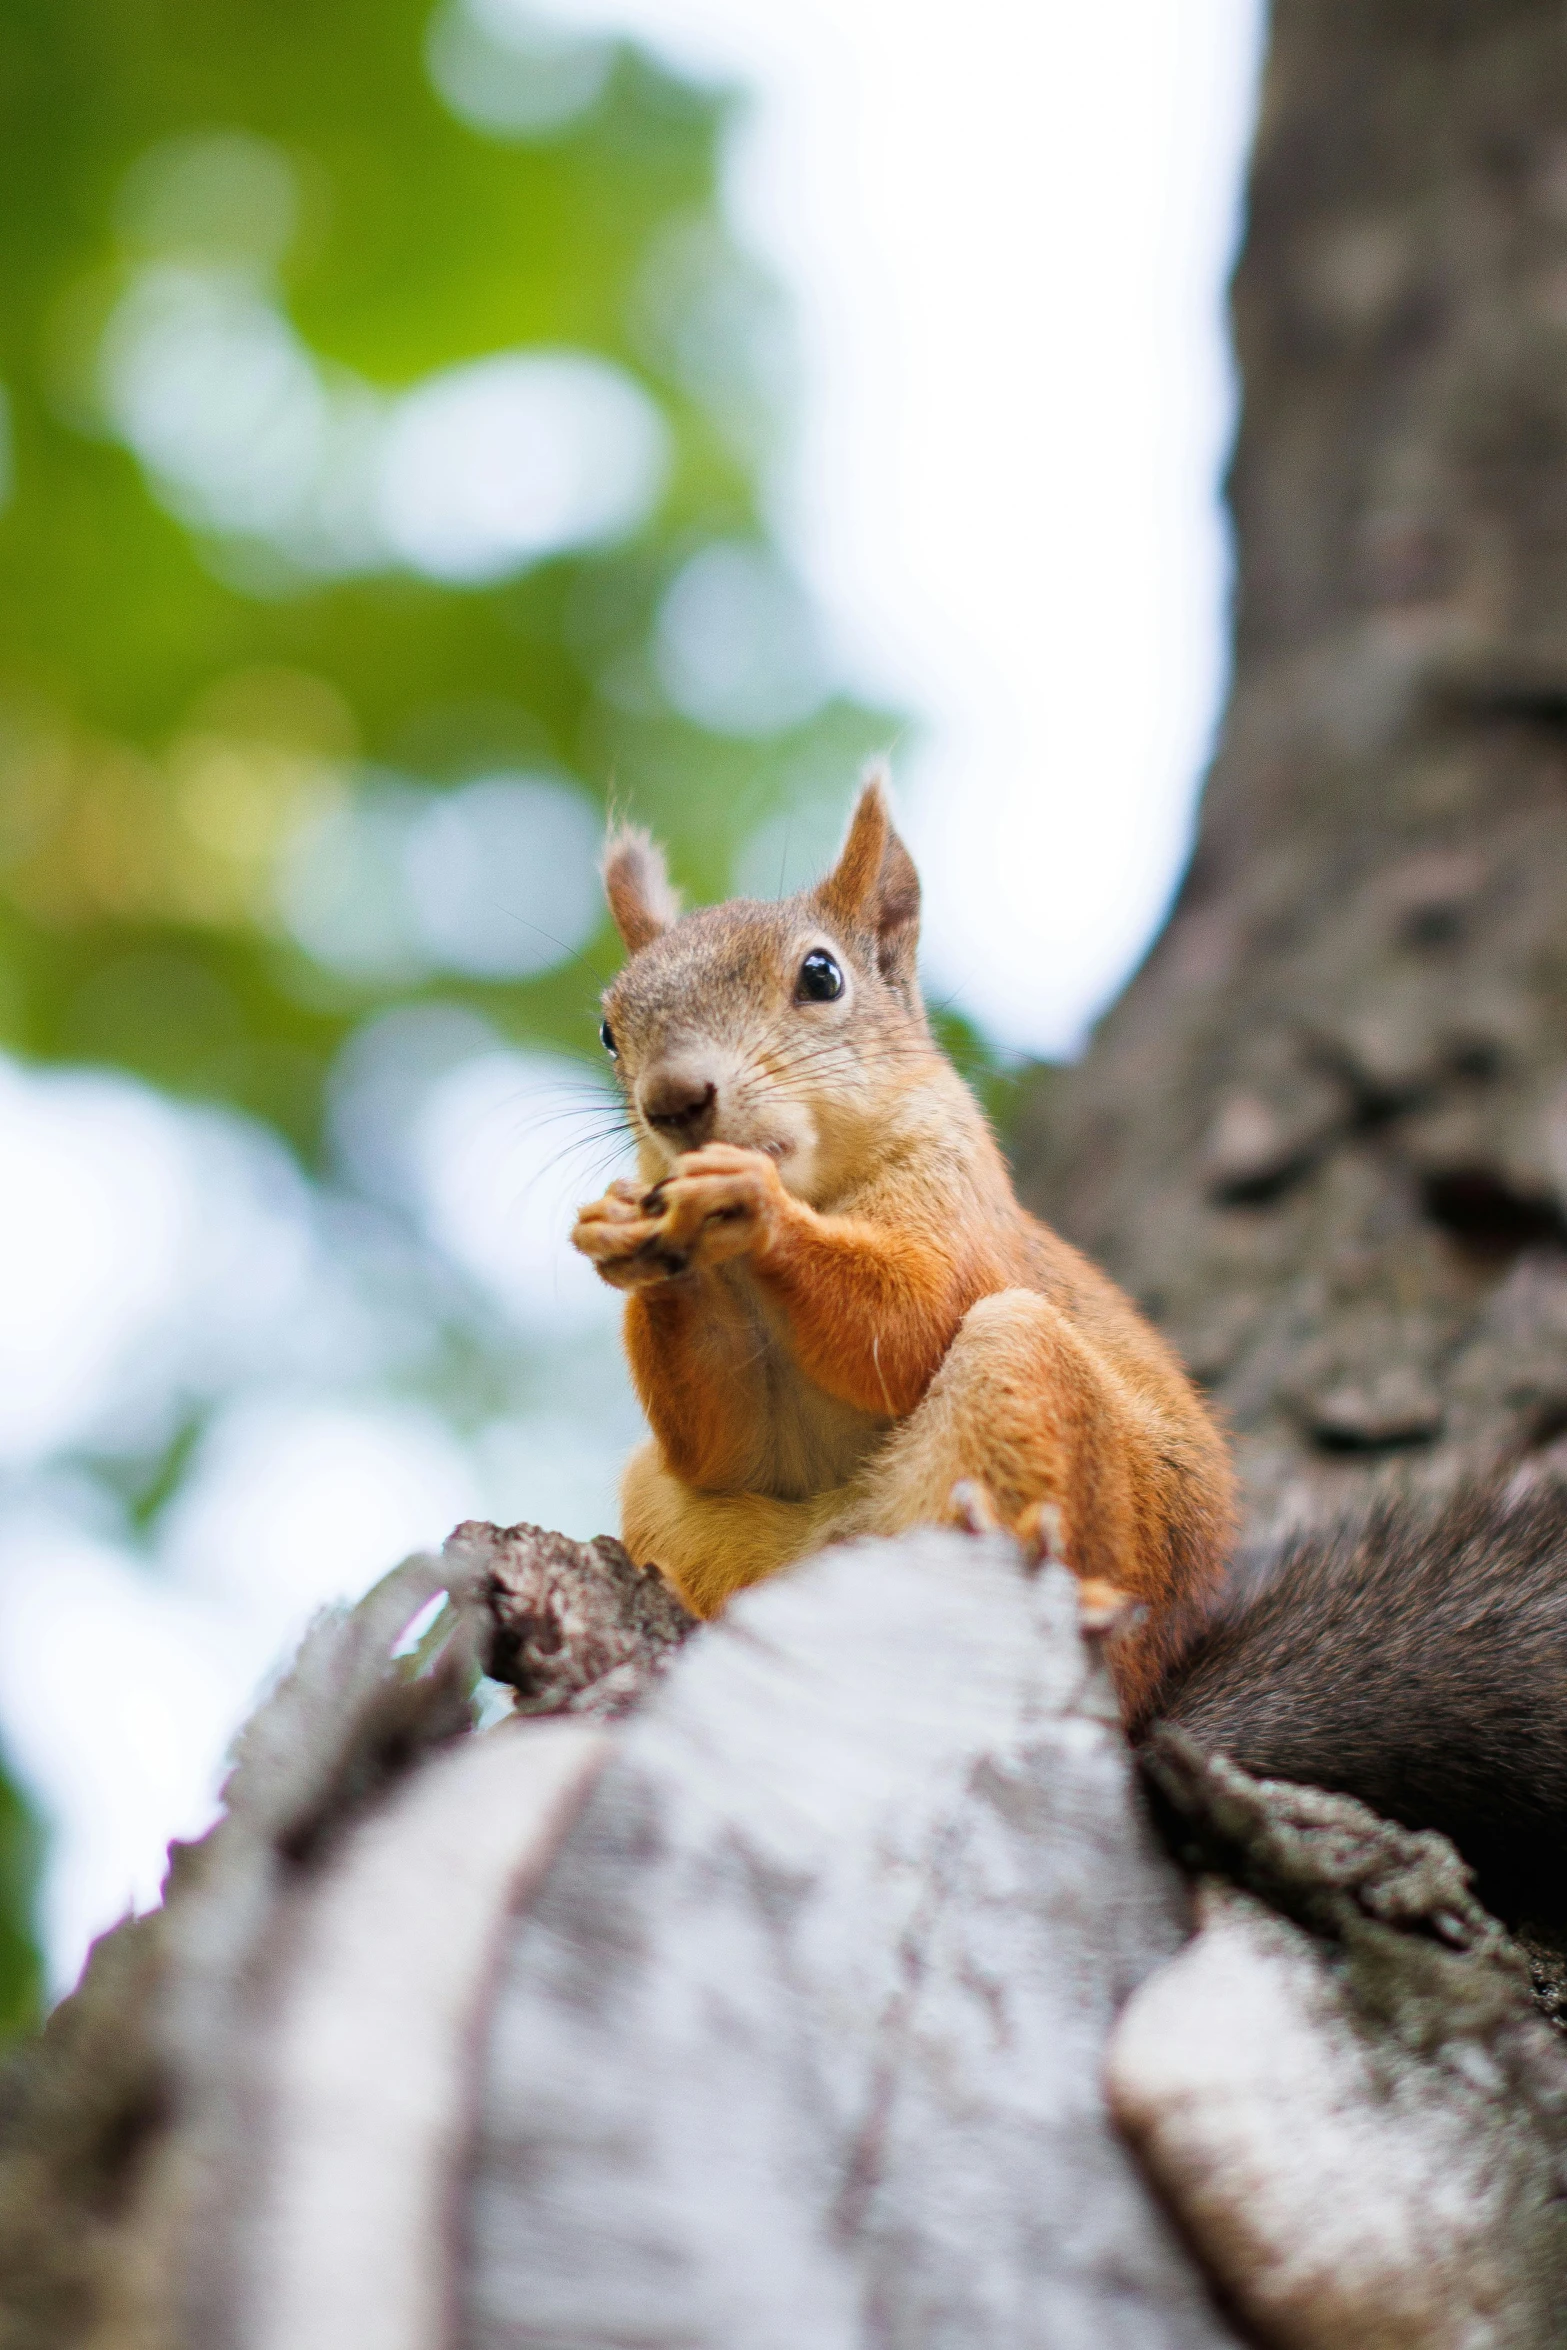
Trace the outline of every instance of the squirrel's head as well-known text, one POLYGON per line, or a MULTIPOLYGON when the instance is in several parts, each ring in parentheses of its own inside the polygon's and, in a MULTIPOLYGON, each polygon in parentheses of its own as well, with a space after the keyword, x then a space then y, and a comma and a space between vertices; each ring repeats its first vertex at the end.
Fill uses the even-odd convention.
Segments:
POLYGON ((883 770, 876 769, 862 788, 838 862, 817 886, 774 904, 740 900, 682 915, 659 848, 643 833, 622 828, 611 834, 603 867, 609 905, 631 957, 605 995, 602 1036, 628 1103, 645 1173, 655 1180, 683 1153, 715 1140, 769 1152, 790 1190, 818 1205, 894 1138, 899 1105, 944 1063, 930 1035, 916 978, 920 884, 910 855, 891 826, 883 770))

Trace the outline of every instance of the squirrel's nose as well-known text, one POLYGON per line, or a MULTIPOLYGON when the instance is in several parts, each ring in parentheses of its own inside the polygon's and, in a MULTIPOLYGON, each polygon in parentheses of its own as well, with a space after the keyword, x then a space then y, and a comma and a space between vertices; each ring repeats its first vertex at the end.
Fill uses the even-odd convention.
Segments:
POLYGON ((645 1080, 640 1093, 641 1108, 650 1125, 686 1148, 694 1148, 710 1138, 716 1119, 717 1088, 713 1082, 696 1075, 675 1071, 655 1071, 645 1080))

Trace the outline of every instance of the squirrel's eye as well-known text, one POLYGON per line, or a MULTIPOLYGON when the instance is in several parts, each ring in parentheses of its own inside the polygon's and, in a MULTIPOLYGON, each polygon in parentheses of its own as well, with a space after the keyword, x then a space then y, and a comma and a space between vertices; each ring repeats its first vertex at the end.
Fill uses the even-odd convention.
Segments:
POLYGON ((807 954, 802 963, 796 994, 800 999, 821 1002, 831 1001, 841 996, 844 984, 842 971, 833 956, 824 950, 816 949, 807 954))
POLYGON ((607 1020, 602 1022, 599 1033, 601 1043, 608 1054, 613 1058, 618 1057, 618 1048, 613 1033, 607 1020))

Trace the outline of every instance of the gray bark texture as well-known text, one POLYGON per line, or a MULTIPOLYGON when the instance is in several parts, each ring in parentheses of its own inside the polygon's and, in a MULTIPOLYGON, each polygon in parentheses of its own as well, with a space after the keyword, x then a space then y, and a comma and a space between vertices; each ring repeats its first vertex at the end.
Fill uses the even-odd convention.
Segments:
POLYGON ((603 1727, 655 1678, 691 1627, 683 1611, 610 1540, 578 1546, 531 1528, 458 1528, 443 1559, 410 1560, 351 1611, 330 1611, 309 1634, 289 1676, 241 1733, 219 1823, 198 1845, 173 1847, 163 1906, 98 1943, 79 1989, 13 2059, 0 2086, 0 2341, 7 2350, 199 2350, 246 2343, 400 2346, 445 2341, 446 2235, 473 2087, 473 2042, 499 1920, 538 1878, 603 1753, 603 1727), (486 1663, 517 1675, 520 1713, 549 1701, 559 1718, 505 1735, 473 1733, 475 1685, 486 1663))
POLYGON ((1108 1678, 1078 1635, 1075 1585, 1061 1567, 1028 1577, 1010 1540, 931 1531, 899 1545, 857 1544, 744 1597, 697 1646, 617 1746, 542 1894, 506 1937, 473 2165, 463 2309, 473 2350, 641 2342, 846 2350, 867 2344, 1207 2345, 1231 2339, 1108 2120, 1101 2084, 1105 2047, 1121 2001, 1186 1938, 1189 1896, 1138 1806, 1108 1678))
POLYGON ((0 2341, 11 2350, 589 2350, 633 2344, 895 2350, 1213 2350, 1246 2339, 1307 2349, 1545 2350, 1567 2318, 1567 2049, 1532 1999, 1526 1960, 1474 1901, 1450 1846, 1383 1823, 1349 1799, 1256 1782, 1166 1731, 1155 1741, 1151 1814, 1118 1729, 1109 1677, 1064 1568, 1032 1565, 1005 1536, 935 1532, 835 1551, 747 1595, 697 1640, 614 1544, 471 1526, 318 1628, 243 1738, 218 1827, 175 1857, 163 1909, 104 1938, 82 1984, 0 2086, 0 2341), (550 1660, 558 1711, 471 1726, 478 1666, 512 1663, 536 1708, 538 1657, 550 1660), (567 1626, 599 1673, 566 1670, 567 1626))
POLYGON ((1023 1120, 1018 1154, 1030 1200, 1151 1307, 1221 1402, 1238 1436, 1254 1526, 1313 1513, 1391 1467, 1442 1480, 1464 1464, 1542 1454, 1567 1431, 1567 181, 1567 23, 1553 0, 1277 0, 1233 311, 1245 392, 1230 489, 1239 545, 1234 690, 1191 867, 1166 931, 1078 1069, 1041 1090, 1023 1120))

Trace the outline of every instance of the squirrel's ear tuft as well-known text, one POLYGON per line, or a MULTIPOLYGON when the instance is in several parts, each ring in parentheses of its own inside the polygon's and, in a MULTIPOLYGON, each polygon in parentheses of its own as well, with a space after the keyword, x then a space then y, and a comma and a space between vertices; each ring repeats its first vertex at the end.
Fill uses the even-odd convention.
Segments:
POLYGON ((679 918, 680 900, 669 880, 663 852, 644 830, 616 825, 607 840, 602 869, 609 909, 626 947, 634 954, 667 929, 679 918))
POLYGON ((887 794, 889 767, 883 758, 868 768, 839 860, 815 894, 827 915, 849 929, 874 937, 879 969, 890 983, 912 996, 915 987, 920 901, 919 877, 909 852, 892 827, 887 794))

